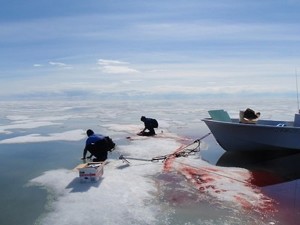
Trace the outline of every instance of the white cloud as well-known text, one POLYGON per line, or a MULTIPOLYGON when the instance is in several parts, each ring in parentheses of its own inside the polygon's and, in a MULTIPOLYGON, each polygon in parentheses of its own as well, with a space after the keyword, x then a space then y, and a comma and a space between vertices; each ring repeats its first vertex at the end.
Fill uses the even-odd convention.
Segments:
POLYGON ((71 69, 73 67, 69 65, 61 62, 57 62, 51 61, 50 60, 49 65, 61 68, 67 69, 71 69))
POLYGON ((124 62, 115 60, 111 60, 99 59, 98 62, 99 65, 103 65, 118 64, 124 64, 122 65, 126 64, 130 64, 128 62, 124 62))
MULTIPOLYGON (((134 13, 130 13, 126 10, 122 13, 108 12, 103 14, 93 13, 46 18, 38 18, 19 21, 3 22, 0 36, 9 50, 15 48, 15 61, 26 57, 35 70, 23 68, 10 67, 11 63, 1 62, 8 66, 6 75, 7 79, 2 82, 3 86, 0 91, 0 96, 9 97, 16 95, 34 95, 45 92, 49 96, 53 93, 73 92, 86 94, 88 92, 144 91, 155 89, 157 94, 166 92, 169 87, 159 88, 165 84, 169 84, 178 89, 194 92, 193 87, 198 79, 198 86, 219 77, 225 79, 229 76, 244 77, 262 77, 267 73, 272 74, 285 74, 300 61, 296 52, 299 33, 298 25, 292 16, 290 21, 288 15, 286 20, 266 20, 262 17, 256 17, 250 20, 247 16, 257 14, 249 14, 251 10, 262 9, 267 6, 256 3, 252 3, 246 6, 242 4, 221 4, 213 3, 206 4, 194 2, 187 4, 176 3, 171 5, 166 3, 159 4, 149 3, 156 10, 149 12, 145 5, 134 13), (129 75, 142 74, 143 82, 135 83, 125 80, 129 75), (94 78, 99 79, 99 70, 103 73, 109 75, 124 75, 120 80, 120 76, 101 76, 101 82, 95 82, 94 78), (208 16, 207 11, 214 9, 214 16, 208 16), (36 43, 42 43, 45 48, 37 48, 36 43), (245 17, 238 18, 244 14, 240 10, 245 10, 245 17), (172 8, 166 14, 165 7, 172 8), (17 47, 26 46, 22 51, 17 47), (40 55, 45 57, 35 61, 40 55), (199 80, 200 75, 207 77, 199 80), (132 65, 125 60, 136 63, 132 65), (174 84, 176 78, 179 82, 174 84), (235 10, 239 10, 237 15, 235 10)), ((247 79, 236 79, 236 86, 249 84, 247 79)), ((276 80, 271 79, 267 84, 274 86, 282 83, 275 84, 276 80)), ((278 88, 278 90, 285 91, 286 87, 278 88)), ((4 51, 3 56, 4 62, 6 57, 4 51)), ((253 78, 249 86, 255 82, 253 78)), ((275 10, 272 14, 280 13, 275 10)))
POLYGON ((114 74, 132 74, 139 73, 139 71, 128 66, 129 63, 120 61, 113 60, 109 60, 99 59, 98 62, 99 67, 100 65, 100 70, 105 73, 114 74))
POLYGON ((64 63, 58 62, 54 62, 50 61, 49 63, 50 65, 59 66, 66 66, 66 64, 64 63))

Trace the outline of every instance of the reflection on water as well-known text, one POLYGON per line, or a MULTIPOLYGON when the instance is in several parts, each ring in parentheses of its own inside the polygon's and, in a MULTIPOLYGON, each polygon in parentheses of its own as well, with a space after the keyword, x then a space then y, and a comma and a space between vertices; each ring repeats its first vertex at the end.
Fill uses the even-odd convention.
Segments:
POLYGON ((224 167, 236 167, 245 168, 250 171, 252 175, 249 181, 254 185, 261 187, 263 192, 274 199, 277 203, 277 212, 276 217, 279 224, 298 224, 300 217, 300 196, 299 192, 300 184, 299 186, 300 170, 300 152, 290 152, 282 151, 272 152, 266 151, 264 152, 250 152, 246 153, 236 152, 226 152, 218 160, 216 165, 224 167))
POLYGON ((300 178, 300 153, 294 152, 282 152, 279 151, 275 152, 235 152, 227 152, 222 155, 218 160, 216 165, 220 166, 229 167, 239 167, 248 169, 252 174, 252 178, 250 182, 255 185, 261 187, 296 180, 300 178))

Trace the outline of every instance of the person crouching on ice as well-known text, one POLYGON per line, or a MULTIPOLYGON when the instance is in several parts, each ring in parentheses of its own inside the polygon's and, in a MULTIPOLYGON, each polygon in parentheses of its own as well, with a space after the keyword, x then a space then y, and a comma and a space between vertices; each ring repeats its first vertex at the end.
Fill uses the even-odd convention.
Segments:
POLYGON ((80 159, 86 159, 86 155, 89 151, 91 155, 87 158, 91 158, 92 156, 96 157, 92 160, 95 162, 104 161, 107 159, 107 152, 112 150, 115 146, 115 144, 110 137, 101 135, 99 134, 95 134, 93 130, 90 129, 86 131, 86 133, 88 137, 86 141, 86 144, 83 153, 83 157, 80 159))
POLYGON ((154 128, 158 128, 158 123, 156 119, 148 118, 147 119, 144 115, 143 117, 142 115, 141 120, 142 121, 144 122, 144 126, 145 126, 143 130, 139 133, 138 134, 138 135, 143 136, 152 136, 156 135, 154 128), (149 131, 146 131, 147 130, 149 131))

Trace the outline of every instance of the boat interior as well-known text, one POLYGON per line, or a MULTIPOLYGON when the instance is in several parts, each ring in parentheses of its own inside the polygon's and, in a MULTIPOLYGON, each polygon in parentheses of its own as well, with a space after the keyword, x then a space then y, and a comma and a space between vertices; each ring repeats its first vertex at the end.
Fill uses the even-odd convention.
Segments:
POLYGON ((212 120, 220 121, 225 122, 237 123, 252 124, 266 125, 270 126, 285 127, 300 127, 300 118, 297 116, 300 114, 296 114, 295 117, 294 121, 289 121, 269 120, 263 120, 258 118, 256 119, 250 120, 243 117, 243 111, 240 111, 238 120, 237 118, 231 118, 228 113, 228 112, 222 109, 218 110, 212 110, 208 111, 209 115, 210 115, 212 120))

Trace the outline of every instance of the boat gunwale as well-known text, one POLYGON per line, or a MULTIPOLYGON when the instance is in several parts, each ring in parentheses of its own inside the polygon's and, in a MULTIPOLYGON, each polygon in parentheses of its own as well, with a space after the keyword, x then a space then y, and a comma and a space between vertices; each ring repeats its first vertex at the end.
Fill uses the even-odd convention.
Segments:
POLYGON ((258 122, 256 123, 243 123, 238 121, 240 120, 236 118, 232 119, 234 121, 221 121, 210 118, 205 118, 201 120, 204 121, 210 121, 221 124, 225 124, 237 126, 241 126, 258 127, 270 128, 285 129, 296 129, 296 130, 300 129, 300 127, 296 127, 290 124, 293 124, 293 121, 268 120, 259 120, 262 121, 271 121, 275 123, 279 123, 276 125, 270 124, 266 124, 258 122), (286 125, 284 126, 278 126, 278 125, 279 124, 284 124, 286 125))

